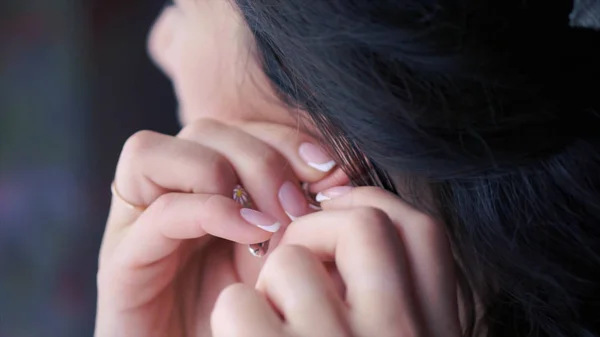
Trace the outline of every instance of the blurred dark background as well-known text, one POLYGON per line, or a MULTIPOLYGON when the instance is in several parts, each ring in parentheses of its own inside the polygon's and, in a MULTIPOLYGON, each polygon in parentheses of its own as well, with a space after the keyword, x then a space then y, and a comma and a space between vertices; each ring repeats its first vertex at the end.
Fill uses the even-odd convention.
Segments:
POLYGON ((0 5, 0 337, 75 337, 92 336, 95 310, 95 278, 98 251, 110 200, 110 184, 121 147, 127 136, 140 129, 150 129, 172 134, 176 132, 175 104, 170 85, 165 77, 153 67, 146 54, 145 43, 148 30, 163 5, 164 0, 51 0, 1 0, 0 5))

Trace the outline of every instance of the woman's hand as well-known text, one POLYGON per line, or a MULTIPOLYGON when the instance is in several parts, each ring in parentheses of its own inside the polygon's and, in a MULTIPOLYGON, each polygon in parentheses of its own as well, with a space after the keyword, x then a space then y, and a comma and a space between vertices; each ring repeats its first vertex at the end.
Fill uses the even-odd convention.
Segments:
POLYGON ((296 220, 288 227, 279 247, 271 254, 263 267, 255 288, 238 283, 225 289, 219 297, 211 318, 214 337, 273 337, 292 336, 296 337, 371 336, 437 336, 452 337, 461 335, 457 304, 457 291, 451 250, 443 227, 424 214, 413 209, 396 197, 380 189, 368 187, 354 188, 338 187, 324 193, 336 197, 322 203, 323 211, 308 215, 296 220), (325 261, 334 261, 346 289, 336 287, 324 265, 325 261))
POLYGON ((270 124, 248 123, 241 126, 228 125, 212 120, 202 119, 188 126, 176 137, 145 131, 132 136, 125 145, 116 171, 115 185, 122 198, 132 204, 145 207, 133 211, 120 198, 114 197, 101 249, 98 276, 98 294, 96 336, 206 336, 211 333, 208 318, 218 295, 223 288, 236 282, 254 282, 262 261, 249 255, 245 244, 262 242, 282 235, 271 233, 280 225, 285 226, 290 221, 281 204, 287 203, 286 210, 296 216, 308 213, 306 202, 302 197, 289 199, 289 193, 302 195, 297 186, 300 181, 314 182, 323 178, 327 173, 306 162, 306 150, 300 156, 299 147, 306 142, 314 143, 313 139, 293 128, 270 124), (262 218, 250 219, 242 217, 239 205, 232 200, 232 191, 237 184, 242 184, 252 197, 255 205, 263 214, 262 218), (282 194, 283 185, 287 186, 288 200, 282 194))

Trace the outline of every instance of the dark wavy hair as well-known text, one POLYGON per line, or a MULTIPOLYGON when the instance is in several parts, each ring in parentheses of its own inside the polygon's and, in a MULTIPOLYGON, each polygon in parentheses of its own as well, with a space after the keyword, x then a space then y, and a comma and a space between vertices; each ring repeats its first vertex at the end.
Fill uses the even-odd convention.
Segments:
POLYGON ((285 103, 307 112, 322 132, 326 142, 356 185, 382 185, 417 207, 443 220, 452 243, 461 277, 462 296, 468 307, 464 336, 600 336, 600 108, 600 33, 568 26, 572 2, 561 0, 462 0, 236 0, 238 6, 249 26, 264 70, 285 103), (481 306, 476 314, 474 297, 481 306))

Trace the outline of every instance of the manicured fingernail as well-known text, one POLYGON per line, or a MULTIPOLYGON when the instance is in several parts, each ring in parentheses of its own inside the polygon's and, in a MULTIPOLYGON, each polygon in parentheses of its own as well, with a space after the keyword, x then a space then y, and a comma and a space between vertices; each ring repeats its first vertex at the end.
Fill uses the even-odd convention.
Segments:
POLYGON ((311 143, 302 143, 299 148, 299 154, 302 159, 310 166, 322 172, 328 172, 336 166, 335 161, 321 149, 321 147, 311 143))
POLYGON ((323 191, 318 193, 316 197, 317 202, 322 202, 324 201, 333 199, 349 192, 354 188, 350 186, 336 186, 323 191))
POLYGON ((283 209, 288 216, 292 221, 301 216, 305 215, 307 212, 307 202, 304 195, 296 184, 288 181, 283 184, 280 189, 278 195, 281 205, 283 209))
POLYGON ((307 201, 308 205, 309 208, 315 210, 321 210, 321 208, 319 204, 316 200, 316 195, 310 192, 310 187, 309 183, 305 182, 303 183, 302 184, 302 188, 304 195, 305 200, 307 201))
POLYGON ((241 217, 248 222, 266 231, 271 232, 276 232, 280 229, 281 225, 273 218, 261 212, 254 210, 246 208, 241 208, 240 213, 241 217))

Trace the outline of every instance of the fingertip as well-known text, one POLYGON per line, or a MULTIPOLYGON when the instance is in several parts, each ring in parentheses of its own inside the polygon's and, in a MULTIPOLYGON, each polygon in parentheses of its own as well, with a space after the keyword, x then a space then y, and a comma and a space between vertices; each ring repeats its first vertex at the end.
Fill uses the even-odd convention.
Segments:
POLYGON ((299 145, 298 150, 298 154, 303 161, 310 167, 320 172, 325 173, 329 173, 337 164, 329 154, 320 146, 312 142, 304 142, 299 145))
POLYGON ((353 193, 355 188, 350 186, 335 186, 328 189, 322 191, 317 194, 315 198, 317 202, 321 203, 321 208, 325 209, 334 207, 339 199, 343 199, 349 195, 353 193))
POLYGON ((337 167, 328 175, 315 182, 310 184, 310 193, 317 193, 326 189, 336 186, 348 185, 350 184, 350 180, 346 173, 339 167, 337 167))
POLYGON ((322 208, 325 209, 348 208, 365 206, 372 207, 384 208, 393 207, 390 205, 398 205, 399 201, 402 205, 406 205, 399 197, 384 189, 378 187, 368 186, 361 187, 337 186, 321 192, 319 196, 322 208))
POLYGON ((275 335, 279 336, 283 335, 283 325, 279 317, 269 304, 266 298, 253 288, 242 283, 235 283, 222 290, 216 301, 210 316, 210 320, 212 332, 215 336, 244 336, 250 333, 260 336, 270 337, 275 335))

